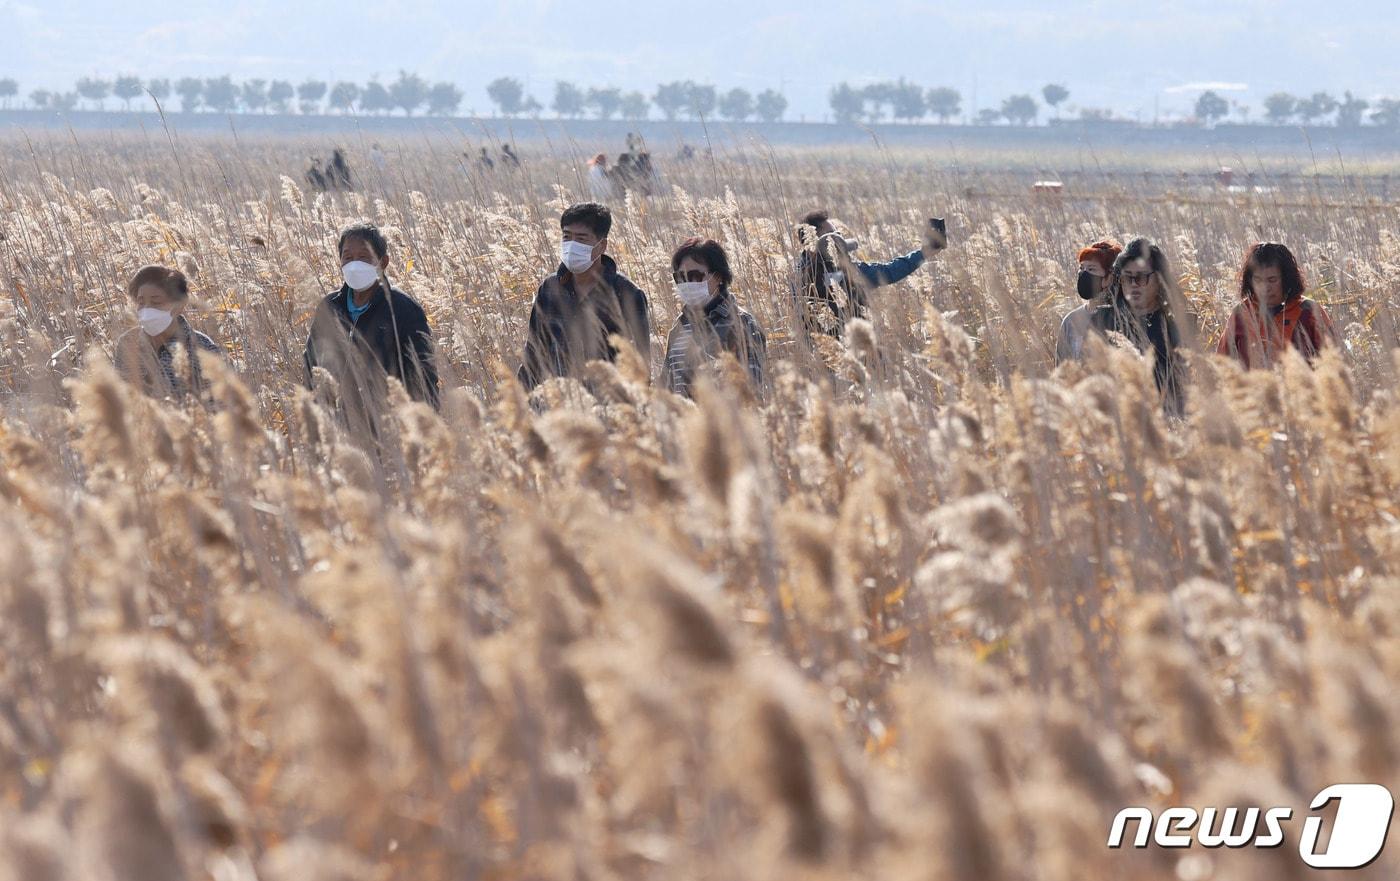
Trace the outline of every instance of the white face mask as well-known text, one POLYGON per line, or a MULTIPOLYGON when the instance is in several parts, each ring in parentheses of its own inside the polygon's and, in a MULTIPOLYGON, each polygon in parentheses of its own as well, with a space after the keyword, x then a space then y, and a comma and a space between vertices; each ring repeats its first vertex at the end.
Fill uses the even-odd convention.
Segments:
POLYGON ((711 299, 711 294, 707 280, 697 282, 680 282, 675 285, 675 290, 678 297, 684 305, 694 307, 702 306, 711 299))
POLYGON ((148 307, 138 309, 137 316, 138 322, 145 333, 151 336, 158 336, 169 328, 173 321, 174 317, 172 312, 148 307))
POLYGON ((379 275, 377 267, 364 261, 352 261, 342 266, 342 275, 346 284, 354 291, 362 291, 372 286, 378 281, 379 275))
POLYGON ((593 254, 593 247, 576 241, 564 241, 561 248, 561 261, 569 272, 579 274, 588 270, 595 261, 593 254))
POLYGON ((841 287, 844 285, 845 274, 843 271, 825 272, 824 279, 827 289, 841 287))

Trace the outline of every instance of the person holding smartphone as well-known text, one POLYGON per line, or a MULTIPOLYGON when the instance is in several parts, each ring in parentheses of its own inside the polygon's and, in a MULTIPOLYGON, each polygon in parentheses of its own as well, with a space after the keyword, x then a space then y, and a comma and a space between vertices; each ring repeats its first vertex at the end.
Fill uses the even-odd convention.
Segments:
POLYGON ((946 246, 946 229, 941 218, 932 219, 924 233, 924 246, 885 262, 866 262, 853 257, 860 247, 858 241, 838 230, 837 224, 825 210, 814 210, 803 216, 799 228, 799 236, 804 246, 798 260, 795 291, 802 322, 808 332, 821 333, 840 338, 847 323, 854 318, 870 318, 868 296, 870 290, 898 283, 920 268, 929 256, 946 246))

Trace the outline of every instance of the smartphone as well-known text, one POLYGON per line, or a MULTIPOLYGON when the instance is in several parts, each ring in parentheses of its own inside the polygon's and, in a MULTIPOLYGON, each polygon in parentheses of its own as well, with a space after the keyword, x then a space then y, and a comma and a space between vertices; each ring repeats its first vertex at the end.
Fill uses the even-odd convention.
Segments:
POLYGON ((929 218, 930 235, 929 235, 931 247, 935 250, 941 250, 947 247, 947 237, 946 224, 944 218, 929 218))

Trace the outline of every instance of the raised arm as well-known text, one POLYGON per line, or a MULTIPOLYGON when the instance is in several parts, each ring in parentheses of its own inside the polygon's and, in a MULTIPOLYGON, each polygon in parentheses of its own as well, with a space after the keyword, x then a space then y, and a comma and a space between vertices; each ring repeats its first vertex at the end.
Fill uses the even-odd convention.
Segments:
POLYGON ((858 261, 852 261, 853 265, 858 269, 867 285, 873 287, 892 285, 906 278, 923 265, 926 259, 922 250, 918 249, 884 263, 874 263, 858 261))

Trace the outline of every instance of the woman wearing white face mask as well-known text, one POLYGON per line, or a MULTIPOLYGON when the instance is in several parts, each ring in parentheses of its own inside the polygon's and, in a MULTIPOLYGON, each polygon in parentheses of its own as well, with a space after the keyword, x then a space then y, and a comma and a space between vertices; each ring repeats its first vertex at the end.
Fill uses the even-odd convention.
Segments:
POLYGON ((740 307, 729 289, 733 279, 726 253, 717 241, 692 237, 681 245, 673 255, 671 262, 676 294, 681 303, 681 312, 669 334, 664 369, 666 387, 674 393, 690 396, 697 370, 709 364, 726 352, 732 354, 745 369, 755 390, 763 387, 766 357, 766 338, 760 326, 750 313, 740 307))
POLYGON ((183 315, 189 300, 188 282, 182 272, 157 265, 149 265, 140 269, 128 283, 127 292, 135 309, 138 326, 126 332, 117 340, 115 361, 119 372, 152 396, 183 401, 192 393, 198 398, 204 395, 207 388, 196 352, 222 353, 221 349, 210 337, 193 329, 183 315))

